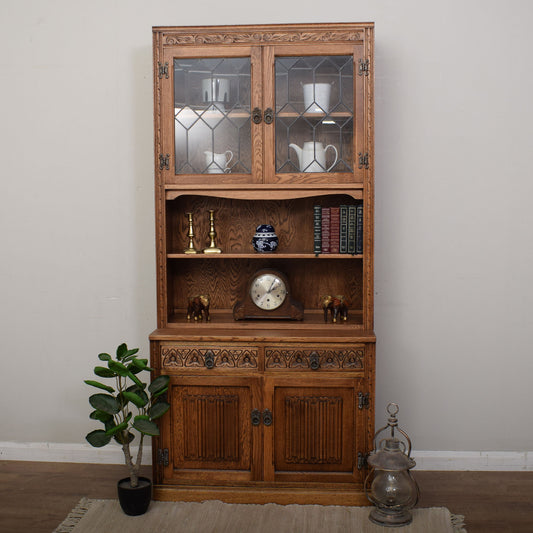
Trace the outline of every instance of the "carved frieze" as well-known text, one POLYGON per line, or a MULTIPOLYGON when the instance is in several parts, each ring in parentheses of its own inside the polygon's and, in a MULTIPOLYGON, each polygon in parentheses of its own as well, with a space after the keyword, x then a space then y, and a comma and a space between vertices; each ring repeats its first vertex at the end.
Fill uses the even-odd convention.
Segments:
POLYGON ((219 44, 242 43, 258 44, 263 43, 283 43, 306 42, 345 42, 362 41, 361 33, 357 31, 324 31, 308 32, 284 31, 263 32, 259 31, 243 32, 228 32, 219 33, 199 33, 191 34, 171 33, 165 34, 163 46, 188 45, 206 45, 219 44))
POLYGON ((232 348, 218 347, 176 346, 161 346, 161 363, 163 368, 171 369, 172 368, 191 368, 195 369, 200 368, 225 368, 256 369, 258 365, 258 352, 257 348, 243 347, 230 347, 232 348))
POLYGON ((299 370, 306 369, 316 370, 320 369, 327 370, 360 370, 364 368, 364 350, 362 347, 352 348, 340 348, 330 349, 326 348, 310 349, 277 347, 275 348, 265 348, 265 369, 295 369, 299 370))

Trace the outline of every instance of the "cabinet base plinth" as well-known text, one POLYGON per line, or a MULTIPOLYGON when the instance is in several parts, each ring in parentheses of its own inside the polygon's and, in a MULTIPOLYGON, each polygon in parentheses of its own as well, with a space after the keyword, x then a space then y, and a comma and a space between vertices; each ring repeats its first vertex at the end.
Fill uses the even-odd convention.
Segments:
POLYGON ((218 500, 228 503, 262 504, 273 503, 284 505, 291 504, 308 504, 354 506, 366 506, 371 505, 362 490, 336 489, 300 488, 262 487, 258 488, 248 487, 206 487, 174 485, 170 486, 160 485, 153 485, 153 499, 160 501, 191 501, 218 500))

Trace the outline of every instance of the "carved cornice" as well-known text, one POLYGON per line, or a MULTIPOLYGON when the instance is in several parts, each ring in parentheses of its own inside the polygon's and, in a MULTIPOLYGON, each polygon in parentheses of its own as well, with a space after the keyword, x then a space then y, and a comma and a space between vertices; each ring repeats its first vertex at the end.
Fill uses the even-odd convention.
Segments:
POLYGON ((347 42, 362 41, 362 37, 361 32, 357 31, 332 31, 300 32, 296 31, 250 32, 233 32, 229 31, 220 33, 195 33, 191 34, 171 33, 164 34, 163 46, 187 45, 206 45, 240 43, 256 44, 273 43, 316 42, 347 42))

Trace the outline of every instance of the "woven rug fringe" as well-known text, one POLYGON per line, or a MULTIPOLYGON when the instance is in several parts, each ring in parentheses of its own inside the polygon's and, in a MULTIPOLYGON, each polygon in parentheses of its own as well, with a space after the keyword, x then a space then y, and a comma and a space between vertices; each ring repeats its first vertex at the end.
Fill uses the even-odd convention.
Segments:
POLYGON ((464 516, 463 515, 459 515, 451 514, 451 520, 454 533, 467 533, 465 526, 464 516))
POLYGON ((76 526, 84 516, 90 507, 92 500, 86 498, 82 498, 74 508, 70 511, 68 515, 62 523, 55 529, 53 533, 69 533, 73 531, 76 526))

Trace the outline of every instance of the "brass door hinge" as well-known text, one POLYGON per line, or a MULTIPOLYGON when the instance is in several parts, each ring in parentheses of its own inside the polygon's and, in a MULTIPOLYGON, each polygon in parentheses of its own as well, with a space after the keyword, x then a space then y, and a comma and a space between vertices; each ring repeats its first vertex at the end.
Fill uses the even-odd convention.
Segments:
POLYGON ((359 392, 358 395, 358 407, 360 410, 365 409, 369 409, 370 405, 370 397, 369 393, 365 393, 359 392))
POLYGON ((166 447, 165 449, 158 449, 157 454, 157 461, 159 465, 165 466, 169 466, 169 451, 166 447))
POLYGON ((158 71, 159 79, 162 79, 164 75, 167 80, 169 78, 168 61, 163 64, 159 62, 158 63, 158 71))
POLYGON ((363 168, 368 169, 369 167, 369 156, 367 152, 363 154, 364 153, 359 152, 359 163, 358 168, 361 169, 363 168))
POLYGON ((364 59, 360 58, 359 61, 359 67, 358 74, 361 76, 368 76, 369 74, 369 59, 364 59))
POLYGON ((160 170, 164 169, 169 170, 170 154, 165 154, 167 155, 160 154, 159 157, 159 166, 160 170))
POLYGON ((358 452, 357 457, 357 468, 358 470, 362 470, 368 466, 368 461, 367 463, 368 455, 361 452, 358 452))

